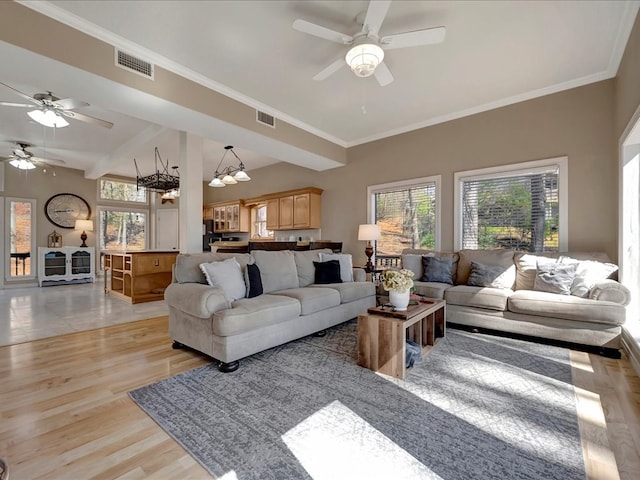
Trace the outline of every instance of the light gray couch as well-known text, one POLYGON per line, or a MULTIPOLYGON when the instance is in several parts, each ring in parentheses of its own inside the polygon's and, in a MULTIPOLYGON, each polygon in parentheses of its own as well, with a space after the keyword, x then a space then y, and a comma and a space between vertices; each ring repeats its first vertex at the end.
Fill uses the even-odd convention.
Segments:
MULTIPOLYGON (((591 275, 589 279, 592 283, 587 285, 583 282, 575 291, 576 295, 553 293, 536 290, 534 286, 538 272, 538 263, 570 263, 582 260, 579 267, 586 276, 586 268, 593 265, 603 267, 609 260, 606 255, 594 253, 530 254, 501 249, 493 250, 463 250, 451 253, 412 249, 405 249, 402 254, 402 266, 413 271, 416 293, 435 298, 443 298, 447 301, 446 319, 448 323, 545 339, 555 342, 563 342, 588 347, 603 355, 619 358, 621 332, 630 298, 630 291, 615 280, 591 275), (451 258, 453 265, 451 283, 421 281, 424 274, 422 259, 426 255, 451 258), (473 261, 477 264, 501 267, 501 277, 507 288, 468 286, 473 261)), ((574 287, 579 282, 574 280, 574 287)))
POLYGON ((304 336, 316 333, 355 317, 376 303, 374 283, 367 282, 364 269, 353 268, 354 281, 350 282, 318 285, 314 285, 315 261, 320 262, 320 253, 333 253, 328 249, 303 251, 254 251, 249 254, 217 253, 179 254, 174 265, 173 281, 165 290, 165 300, 169 308, 169 328, 175 349, 185 345, 211 356, 221 362, 219 368, 227 372, 237 369, 239 359, 304 336), (247 264, 257 264, 260 270, 264 294, 251 298, 243 298, 230 303, 221 289, 208 285, 199 267, 201 263, 222 261, 231 257, 236 258, 244 270, 247 264))

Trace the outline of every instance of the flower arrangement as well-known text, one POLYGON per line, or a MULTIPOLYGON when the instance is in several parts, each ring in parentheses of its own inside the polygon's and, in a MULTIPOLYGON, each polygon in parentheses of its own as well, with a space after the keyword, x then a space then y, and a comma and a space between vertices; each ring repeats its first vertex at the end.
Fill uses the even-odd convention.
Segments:
POLYGON ((411 270, 405 269, 399 270, 385 270, 382 274, 382 284, 385 291, 393 290, 400 292, 411 289, 414 285, 413 278, 414 274, 411 270))

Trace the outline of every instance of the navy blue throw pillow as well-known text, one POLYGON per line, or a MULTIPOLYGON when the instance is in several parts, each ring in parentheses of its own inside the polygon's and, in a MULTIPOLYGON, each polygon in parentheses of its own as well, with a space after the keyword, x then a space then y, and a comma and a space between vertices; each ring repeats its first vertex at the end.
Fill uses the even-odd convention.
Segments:
POLYGON ((325 262, 313 262, 315 267, 315 277, 314 284, 321 284, 342 283, 340 272, 340 264, 338 260, 330 260, 325 262))
POLYGON ((263 294, 263 288, 260 271, 256 264, 247 264, 245 271, 245 283, 247 288, 246 293, 246 298, 252 298, 263 294))
POLYGON ((422 259, 424 275, 420 280, 426 282, 435 282, 440 283, 453 284, 452 268, 453 264, 452 258, 448 257, 423 256, 422 259))

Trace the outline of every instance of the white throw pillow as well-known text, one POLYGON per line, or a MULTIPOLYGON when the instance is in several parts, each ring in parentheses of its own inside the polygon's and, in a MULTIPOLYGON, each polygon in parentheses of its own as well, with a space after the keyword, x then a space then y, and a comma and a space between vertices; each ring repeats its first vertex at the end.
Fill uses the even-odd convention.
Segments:
POLYGON ((577 296, 588 299, 590 291, 595 284, 609 278, 612 274, 618 270, 617 264, 607 263, 591 260, 578 260, 568 257, 562 257, 562 263, 578 263, 575 277, 571 289, 571 294, 577 296))
POLYGON ((353 282, 353 273, 352 254, 326 253, 320 253, 320 261, 325 262, 331 260, 338 260, 340 264, 340 274, 342 282, 353 282))
POLYGON ((209 285, 218 287, 222 289, 226 297, 232 302, 246 296, 246 288, 241 268, 239 263, 234 257, 223 261, 207 263, 203 263, 199 265, 209 285))

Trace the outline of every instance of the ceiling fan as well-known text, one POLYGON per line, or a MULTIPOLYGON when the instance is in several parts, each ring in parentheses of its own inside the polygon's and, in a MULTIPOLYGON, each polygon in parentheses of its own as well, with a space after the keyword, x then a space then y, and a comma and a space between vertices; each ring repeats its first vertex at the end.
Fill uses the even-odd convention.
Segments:
POLYGON ((46 159, 33 156, 35 155, 26 149, 32 146, 32 145, 22 142, 17 142, 16 144, 18 148, 13 149, 11 155, 4 161, 8 161, 13 166, 22 170, 28 170, 35 169, 37 164, 41 164, 46 167, 47 166, 63 165, 66 163, 62 160, 46 159))
POLYGON ((296 30, 337 43, 351 46, 344 57, 340 57, 326 67, 313 77, 314 80, 320 81, 325 79, 342 68, 345 64, 349 65, 355 74, 360 77, 367 77, 373 74, 381 86, 385 86, 395 80, 389 69, 383 61, 385 50, 433 44, 443 42, 446 30, 443 26, 383 36, 379 36, 379 32, 392 0, 371 0, 363 21, 359 22, 362 26, 361 31, 353 36, 341 33, 301 19, 294 20, 292 27, 296 30))
POLYGON ((35 109, 27 113, 32 119, 41 124, 50 127, 60 128, 68 125, 68 122, 63 118, 66 117, 107 128, 111 128, 113 123, 84 114, 79 113, 74 111, 75 109, 90 106, 87 102, 82 101, 70 98, 61 99, 55 96, 49 90, 45 93, 37 93, 32 97, 10 86, 0 82, 1 85, 32 103, 28 104, 7 102, 0 101, 1 106, 19 107, 35 109))

